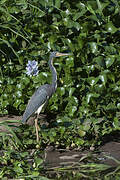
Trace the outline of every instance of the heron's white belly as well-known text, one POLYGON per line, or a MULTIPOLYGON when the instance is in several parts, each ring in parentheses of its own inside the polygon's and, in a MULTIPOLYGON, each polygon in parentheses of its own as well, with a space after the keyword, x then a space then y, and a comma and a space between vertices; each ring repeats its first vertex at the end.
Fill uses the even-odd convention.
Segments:
POLYGON ((35 113, 36 114, 40 114, 40 113, 42 109, 45 104, 46 103, 43 104, 39 107, 35 113))

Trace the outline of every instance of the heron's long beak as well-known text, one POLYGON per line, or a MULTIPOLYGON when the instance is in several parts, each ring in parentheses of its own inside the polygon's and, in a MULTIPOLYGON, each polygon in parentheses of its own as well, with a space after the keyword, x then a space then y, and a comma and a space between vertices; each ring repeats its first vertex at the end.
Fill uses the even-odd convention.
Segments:
POLYGON ((57 52, 56 55, 56 57, 64 56, 68 56, 72 54, 66 53, 61 53, 57 52))

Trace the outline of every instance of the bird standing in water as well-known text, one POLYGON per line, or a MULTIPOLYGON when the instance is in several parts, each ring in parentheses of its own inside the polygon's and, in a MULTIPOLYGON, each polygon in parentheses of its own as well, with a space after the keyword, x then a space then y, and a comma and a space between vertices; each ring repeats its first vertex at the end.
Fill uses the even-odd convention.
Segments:
POLYGON ((34 93, 30 99, 27 106, 25 111, 23 115, 22 122, 22 123, 26 123, 27 120, 34 114, 36 114, 35 125, 36 130, 37 142, 39 141, 38 130, 39 132, 38 119, 39 115, 44 106, 46 105, 50 97, 55 93, 57 86, 57 73, 55 67, 53 65, 53 58, 63 56, 67 56, 70 54, 66 53, 52 52, 50 54, 49 62, 48 62, 50 70, 51 70, 52 74, 52 83, 50 84, 46 84, 39 87, 34 93))

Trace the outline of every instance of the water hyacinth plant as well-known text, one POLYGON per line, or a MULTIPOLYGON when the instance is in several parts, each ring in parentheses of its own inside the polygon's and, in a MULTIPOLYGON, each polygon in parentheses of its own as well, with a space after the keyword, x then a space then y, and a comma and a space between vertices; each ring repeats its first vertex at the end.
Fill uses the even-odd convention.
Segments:
POLYGON ((29 60, 27 64, 26 70, 27 70, 26 74, 30 76, 34 76, 38 75, 39 70, 38 69, 38 62, 34 60, 32 61, 29 60))

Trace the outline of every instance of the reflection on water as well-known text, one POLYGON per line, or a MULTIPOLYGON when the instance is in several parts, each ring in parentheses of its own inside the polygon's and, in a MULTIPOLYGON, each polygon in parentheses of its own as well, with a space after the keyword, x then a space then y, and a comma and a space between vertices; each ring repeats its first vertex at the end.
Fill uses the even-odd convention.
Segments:
POLYGON ((70 151, 61 150, 57 151, 51 150, 46 150, 45 155, 44 167, 46 170, 46 175, 48 178, 61 179, 61 180, 68 179, 76 179, 74 180, 81 179, 100 179, 100 180, 104 178, 109 179, 115 179, 119 177, 120 177, 120 156, 119 152, 120 148, 120 143, 116 142, 110 142, 101 147, 98 152, 93 152, 83 151, 85 152, 77 151, 70 151))

